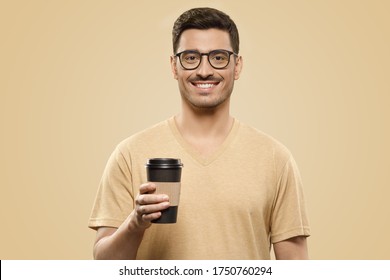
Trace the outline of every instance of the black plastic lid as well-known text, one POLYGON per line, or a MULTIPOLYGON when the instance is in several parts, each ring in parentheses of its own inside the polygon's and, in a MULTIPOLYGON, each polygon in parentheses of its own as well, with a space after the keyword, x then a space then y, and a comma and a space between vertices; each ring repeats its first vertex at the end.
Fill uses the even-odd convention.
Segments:
POLYGON ((146 164, 147 167, 158 168, 182 168, 183 166, 180 159, 170 158, 151 158, 150 160, 149 158, 146 164))

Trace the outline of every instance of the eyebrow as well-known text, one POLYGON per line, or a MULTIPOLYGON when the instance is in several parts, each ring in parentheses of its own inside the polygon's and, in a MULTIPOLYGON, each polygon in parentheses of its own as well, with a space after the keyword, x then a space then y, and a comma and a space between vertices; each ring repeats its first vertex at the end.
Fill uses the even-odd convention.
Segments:
POLYGON ((201 54, 207 54, 213 51, 220 50, 229 51, 235 53, 233 52, 235 51, 221 48, 216 48, 218 49, 213 49, 206 52, 201 52, 200 50, 196 49, 188 49, 188 50, 186 49, 182 51, 177 51, 176 54, 178 53, 187 52, 197 52, 201 54))

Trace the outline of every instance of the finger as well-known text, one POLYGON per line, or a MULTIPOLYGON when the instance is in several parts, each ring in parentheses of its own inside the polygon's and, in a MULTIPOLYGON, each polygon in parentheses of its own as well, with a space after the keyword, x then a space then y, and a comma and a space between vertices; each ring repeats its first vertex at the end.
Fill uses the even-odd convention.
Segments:
POLYGON ((146 222, 150 222, 161 217, 162 213, 160 212, 154 212, 156 213, 146 214, 142 215, 142 220, 146 222))
POLYGON ((136 208, 136 212, 138 215, 139 216, 148 215, 154 213, 159 212, 163 210, 168 208, 170 205, 170 203, 168 202, 161 202, 163 203, 145 205, 141 205, 137 207, 136 208))
POLYGON ((146 184, 142 184, 139 189, 139 193, 141 194, 152 193, 156 190, 156 185, 152 183, 144 183, 146 184))
POLYGON ((163 194, 153 195, 149 194, 145 194, 143 195, 139 195, 136 199, 136 204, 140 205, 155 204, 163 202, 169 201, 169 197, 167 195, 163 194))

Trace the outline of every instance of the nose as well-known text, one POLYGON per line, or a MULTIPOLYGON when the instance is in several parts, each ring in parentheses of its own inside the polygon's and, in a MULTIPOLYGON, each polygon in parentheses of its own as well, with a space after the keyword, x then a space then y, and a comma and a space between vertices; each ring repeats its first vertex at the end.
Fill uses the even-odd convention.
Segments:
POLYGON ((210 64, 208 60, 208 59, 207 55, 203 55, 202 58, 201 62, 197 69, 196 70, 196 74, 201 77, 204 78, 206 78, 213 75, 214 73, 213 68, 210 64))

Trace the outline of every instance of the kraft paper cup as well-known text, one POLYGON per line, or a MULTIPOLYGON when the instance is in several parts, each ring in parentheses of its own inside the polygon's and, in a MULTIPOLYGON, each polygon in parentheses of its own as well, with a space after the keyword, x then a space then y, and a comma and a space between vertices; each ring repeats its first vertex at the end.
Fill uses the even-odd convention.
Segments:
POLYGON ((146 166, 147 178, 148 182, 152 182, 156 185, 156 189, 155 194, 165 194, 169 196, 170 203, 170 207, 162 211, 161 217, 157 219, 152 221, 152 223, 176 223, 177 219, 178 209, 180 199, 181 179, 181 173, 183 166, 180 159, 170 158, 152 158, 147 161, 146 166))

